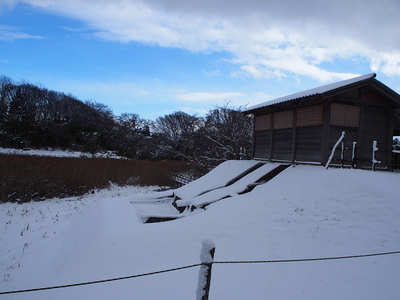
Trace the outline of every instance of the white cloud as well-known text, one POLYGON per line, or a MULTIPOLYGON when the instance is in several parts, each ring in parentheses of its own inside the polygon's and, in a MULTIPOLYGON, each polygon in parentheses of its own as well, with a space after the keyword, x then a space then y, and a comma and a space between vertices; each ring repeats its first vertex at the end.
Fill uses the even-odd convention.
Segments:
POLYGON ((332 1, 312 0, 308 1, 288 0, 277 1, 241 0, 149 0, 145 1, 135 0, 23 0, 42 9, 84 21, 92 29, 96 31, 94 35, 103 40, 125 42, 134 41, 168 47, 174 47, 192 51, 212 52, 217 51, 228 51, 236 58, 231 61, 238 69, 231 74, 236 75, 250 76, 261 79, 291 75, 303 75, 323 81, 341 80, 355 74, 344 74, 324 69, 321 64, 327 62, 333 62, 337 59, 350 59, 354 57, 361 57, 370 62, 371 69, 389 76, 400 76, 399 58, 400 52, 400 41, 397 37, 400 29, 400 19, 397 14, 400 7, 398 0, 342 0, 332 1))
POLYGON ((111 106, 119 106, 124 105, 128 106, 132 102, 139 102, 144 100, 142 99, 151 94, 148 89, 152 87, 154 90, 154 86, 148 86, 140 83, 123 81, 118 82, 106 81, 108 82, 101 81, 79 80, 63 78, 60 78, 50 83, 51 89, 73 94, 81 100, 85 100, 94 99, 111 106))
POLYGON ((192 107, 188 107, 187 106, 183 107, 180 107, 179 110, 180 111, 184 112, 191 115, 204 115, 209 111, 206 109, 196 109, 192 107))
POLYGON ((195 92, 193 93, 186 93, 177 95, 176 97, 178 100, 194 102, 206 102, 224 100, 230 100, 230 99, 244 96, 244 94, 239 92, 214 93, 210 92, 195 92))
POLYGON ((233 107, 248 107, 263 102, 270 100, 273 98, 272 96, 261 92, 248 94, 239 92, 213 93, 200 92, 196 93, 194 92, 192 93, 184 93, 176 96, 177 99, 182 101, 191 102, 190 107, 181 107, 180 110, 191 114, 195 113, 202 114, 206 113, 210 109, 212 109, 214 105, 222 105, 222 106, 226 103, 233 107), (200 105, 206 105, 205 107, 201 107, 200 105))
POLYGON ((203 70, 203 74, 210 77, 219 76, 222 74, 221 70, 214 70, 210 72, 204 71, 203 70))
POLYGON ((18 27, 6 26, 0 24, 0 40, 5 41, 12 41, 18 39, 42 39, 45 37, 31 35, 27 33, 21 32, 22 29, 18 27))
POLYGON ((17 1, 18 0, 1 0, 0 5, 0 12, 5 9, 12 9, 15 5, 17 1))
POLYGON ((240 75, 255 77, 253 78, 260 79, 266 79, 274 77, 285 77, 284 73, 281 72, 277 70, 273 70, 262 66, 260 65, 242 65, 240 71, 235 71, 231 73, 234 76, 242 76, 240 75))
POLYGON ((381 71, 388 76, 399 76, 400 72, 400 52, 394 53, 396 52, 384 52, 373 56, 371 60, 371 69, 376 72, 381 71))

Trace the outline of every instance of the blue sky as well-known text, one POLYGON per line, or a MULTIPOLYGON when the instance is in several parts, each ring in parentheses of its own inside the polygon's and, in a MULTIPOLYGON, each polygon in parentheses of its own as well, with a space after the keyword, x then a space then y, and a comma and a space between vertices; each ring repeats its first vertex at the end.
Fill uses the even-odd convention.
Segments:
POLYGON ((377 79, 400 93, 400 21, 397 14, 400 9, 399 0, 341 0, 333 1, 311 0, 307 1, 289 0, 276 1, 240 0, 72 0, 0 0, 0 73, 16 81, 25 80, 32 83, 38 83, 49 89, 70 93, 82 100, 94 100, 108 105, 116 115, 126 112, 139 114, 142 118, 153 119, 180 110, 192 114, 201 114, 217 105, 222 105, 228 101, 234 106, 252 105, 282 96, 329 83, 373 72, 377 73, 377 79))

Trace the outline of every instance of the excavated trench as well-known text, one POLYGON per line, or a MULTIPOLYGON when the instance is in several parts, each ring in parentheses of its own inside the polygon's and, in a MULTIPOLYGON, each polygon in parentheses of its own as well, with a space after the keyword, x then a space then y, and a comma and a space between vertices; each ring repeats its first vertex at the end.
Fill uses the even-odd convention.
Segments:
MULTIPOLYGON (((184 217, 183 212, 188 210, 193 211, 197 209, 205 209, 209 205, 218 201, 232 197, 229 194, 223 197, 202 205, 186 207, 184 206, 181 207, 176 204, 176 201, 181 199, 174 196, 171 200, 171 205, 176 209, 178 214, 175 216, 172 215, 160 216, 151 215, 142 219, 144 223, 153 223, 169 221, 175 220, 184 217)), ((256 186, 261 185, 266 183, 289 167, 291 164, 281 164, 276 167, 258 179, 254 182, 247 185, 245 189, 236 194, 241 195, 251 192, 256 186)), ((227 187, 233 184, 247 175, 253 172, 265 164, 263 163, 258 163, 240 174, 231 180, 222 188, 227 187)), ((213 190, 208 190, 198 195, 203 195, 213 190)), ((156 203, 153 204, 157 205, 156 203)))

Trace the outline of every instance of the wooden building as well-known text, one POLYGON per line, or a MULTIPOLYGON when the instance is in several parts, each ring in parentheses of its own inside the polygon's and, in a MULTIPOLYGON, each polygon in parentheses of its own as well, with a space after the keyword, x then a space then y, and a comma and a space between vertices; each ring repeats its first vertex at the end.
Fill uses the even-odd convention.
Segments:
POLYGON ((338 164, 360 168, 371 168, 373 141, 377 141, 376 162, 376 168, 391 170, 393 135, 400 135, 400 95, 374 78, 376 74, 369 74, 279 98, 248 108, 245 113, 254 115, 254 132, 253 155, 254 159, 288 162, 326 164, 332 152, 333 147, 344 132, 344 148, 334 152, 332 164, 338 164))

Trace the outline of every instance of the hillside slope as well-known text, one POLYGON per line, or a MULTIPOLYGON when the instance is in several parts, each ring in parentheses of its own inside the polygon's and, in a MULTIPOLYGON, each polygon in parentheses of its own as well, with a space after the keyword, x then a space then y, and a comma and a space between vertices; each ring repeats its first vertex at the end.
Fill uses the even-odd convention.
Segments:
MULTIPOLYGON (((0 292, 5 291, 75 283, 144 273, 199 263, 201 241, 207 237, 216 243, 215 261, 272 260, 341 256, 396 251, 400 250, 400 173, 376 172, 357 170, 326 169, 314 166, 290 167, 264 185, 259 185, 250 193, 234 196, 210 205, 205 209, 181 219, 162 223, 142 224, 139 210, 130 202, 148 191, 135 188, 115 188, 77 199, 52 200, 39 203, 0 204, 1 235, 0 270, 0 292)), ((209 299, 397 299, 400 292, 400 254, 373 257, 310 262, 242 264, 214 264, 209 299)), ((178 271, 120 281, 71 288, 18 294, 2 295, 3 299, 195 299, 198 267, 178 271)))

